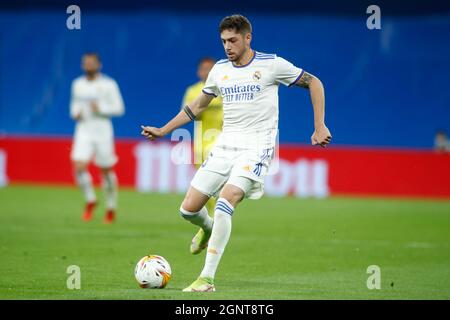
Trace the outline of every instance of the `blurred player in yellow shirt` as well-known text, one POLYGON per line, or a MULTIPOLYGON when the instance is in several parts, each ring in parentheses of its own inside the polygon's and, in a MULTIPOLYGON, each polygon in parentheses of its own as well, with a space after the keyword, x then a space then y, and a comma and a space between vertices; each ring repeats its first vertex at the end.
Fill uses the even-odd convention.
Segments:
MULTIPOLYGON (((206 109, 196 120, 194 127, 194 162, 197 169, 198 169, 208 156, 210 150, 214 144, 217 136, 222 131, 223 118, 222 99, 219 97, 213 99, 206 109)), ((197 71, 198 82, 188 87, 184 95, 182 106, 190 104, 201 92, 205 85, 206 80, 210 71, 215 64, 215 60, 209 57, 205 57, 200 60, 197 71)), ((214 212, 214 208, 216 203, 215 199, 211 197, 206 206, 210 213, 214 212)))

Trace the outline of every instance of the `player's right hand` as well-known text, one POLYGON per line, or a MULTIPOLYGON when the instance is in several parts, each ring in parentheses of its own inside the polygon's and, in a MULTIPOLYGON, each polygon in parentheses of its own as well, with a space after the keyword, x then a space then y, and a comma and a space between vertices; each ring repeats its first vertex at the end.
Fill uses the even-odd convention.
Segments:
POLYGON ((143 126, 141 125, 142 130, 140 134, 151 140, 155 140, 156 138, 160 138, 164 136, 164 135, 161 129, 154 127, 147 126, 143 126))

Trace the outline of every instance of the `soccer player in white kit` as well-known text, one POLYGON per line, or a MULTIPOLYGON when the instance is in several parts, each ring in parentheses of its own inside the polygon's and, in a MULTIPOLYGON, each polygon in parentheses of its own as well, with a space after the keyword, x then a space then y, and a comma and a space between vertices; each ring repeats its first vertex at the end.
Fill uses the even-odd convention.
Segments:
POLYGON ((233 15, 224 18, 220 23, 219 32, 228 59, 218 61, 210 72, 202 92, 190 105, 185 106, 183 110, 162 128, 143 126, 141 134, 152 140, 163 136, 192 120, 205 109, 215 96, 222 95, 224 116, 223 129, 208 157, 195 175, 180 208, 180 212, 183 218, 200 227, 191 244, 191 252, 208 247, 204 267, 198 279, 182 291, 189 292, 206 292, 215 291, 214 278, 220 260, 231 234, 232 216, 238 204, 243 198, 258 199, 263 195, 263 181, 273 157, 278 127, 278 85, 297 86, 309 89, 313 106, 315 131, 311 137, 312 144, 324 147, 331 141, 331 134, 325 124, 324 115, 324 106, 325 102, 323 86, 319 79, 282 58, 275 55, 258 52, 251 49, 252 29, 248 19, 240 15, 233 15), (218 196, 213 219, 209 215, 204 205, 211 196, 218 196))
POLYGON ((104 223, 111 223, 115 220, 117 201, 117 178, 113 168, 118 159, 115 153, 113 127, 110 118, 114 116, 121 116, 124 112, 124 106, 118 85, 115 80, 101 73, 101 62, 97 53, 85 53, 82 58, 82 68, 86 74, 75 79, 72 84, 70 111, 71 117, 76 121, 76 125, 71 154, 71 159, 74 166, 77 182, 83 192, 86 202, 85 210, 82 217, 84 221, 92 220, 94 208, 97 204, 96 195, 92 183, 92 179, 88 169, 89 162, 94 158, 95 165, 101 169, 106 202, 106 213, 104 219, 104 223))

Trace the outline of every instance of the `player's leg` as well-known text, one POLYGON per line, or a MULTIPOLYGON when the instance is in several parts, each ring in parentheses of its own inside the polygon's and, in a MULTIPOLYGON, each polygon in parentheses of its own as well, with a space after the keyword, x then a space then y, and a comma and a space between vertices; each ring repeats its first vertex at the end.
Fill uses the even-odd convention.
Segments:
POLYGON ((92 219, 93 215, 93 211, 97 203, 96 196, 93 186, 92 182, 92 178, 88 170, 88 162, 78 161, 74 161, 73 165, 75 169, 75 174, 77 183, 82 191, 86 202, 85 207, 84 214, 83 212, 82 218, 84 221, 88 221, 92 219))
POLYGON ((95 165, 100 168, 102 175, 102 184, 105 197, 106 211, 104 218, 104 223, 112 223, 116 217, 118 192, 118 180, 115 172, 113 168, 118 159, 115 153, 113 136, 107 132, 105 132, 96 137, 95 148, 95 165))
MULTIPOLYGON (((210 154, 210 152, 213 147, 219 132, 217 129, 209 129, 203 125, 196 126, 195 130, 194 141, 194 148, 195 160, 197 157, 201 157, 201 163, 195 165, 198 170, 206 160, 210 154)), ((216 203, 216 199, 212 196, 205 205, 211 217, 214 215, 214 210, 216 203)))
POLYGON ((231 235, 232 223, 232 216, 235 209, 238 204, 244 197, 247 191, 251 188, 253 181, 247 178, 241 177, 234 177, 223 187, 214 212, 214 222, 212 232, 209 241, 205 264, 199 278, 182 291, 189 292, 204 292, 215 291, 214 282, 214 277, 223 253, 231 235))
POLYGON ((180 207, 180 212, 181 216, 187 220, 195 225, 208 229, 212 228, 212 223, 210 218, 205 207, 206 202, 209 200, 209 196, 201 192, 192 186, 190 186, 180 207))
POLYGON ((190 250, 192 254, 197 254, 207 247, 208 240, 211 234, 213 218, 211 218, 205 205, 211 197, 217 194, 228 178, 226 167, 229 165, 220 157, 210 158, 199 168, 191 182, 191 185, 180 209, 181 215, 186 219, 199 226, 199 230, 192 240, 190 250))
POLYGON ((82 216, 84 221, 88 221, 92 218, 94 209, 96 205, 96 197, 92 182, 92 178, 88 170, 88 165, 93 153, 93 147, 89 137, 79 130, 77 130, 75 134, 74 140, 71 153, 71 158, 77 183, 83 193, 86 203, 84 212, 82 216))
MULTIPOLYGON (((190 218, 196 216, 189 213, 192 212, 197 212, 196 208, 198 208, 201 204, 201 208, 198 212, 201 214, 197 217, 203 220, 208 221, 208 226, 210 220, 212 223, 212 219, 202 218, 204 211, 210 217, 213 211, 214 207, 211 209, 211 203, 215 200, 209 195, 201 192, 194 187, 190 186, 187 192, 180 208, 180 213, 182 217, 196 225, 202 226, 203 222, 197 223, 190 218), (194 209, 190 211, 186 208, 194 209)), ((200 165, 196 165, 196 169, 200 169, 200 165)), ((197 255, 200 251, 196 252, 191 252, 197 255)), ((212 228, 207 227, 208 230, 212 228)))
POLYGON ((231 219, 234 211, 238 203, 242 200, 244 196, 251 199, 259 199, 263 194, 263 181, 264 177, 267 173, 270 162, 273 157, 273 148, 269 148, 257 153, 252 150, 244 152, 233 159, 234 165, 230 173, 230 177, 221 192, 216 207, 214 215, 214 224, 211 236, 209 241, 205 264, 200 276, 197 280, 184 290, 189 292, 198 291, 215 291, 214 282, 215 274, 221 258, 229 239, 231 232, 231 219))
POLYGON ((192 240, 190 248, 191 253, 196 254, 200 253, 207 245, 211 232, 213 224, 213 220, 210 216, 205 206, 208 201, 209 196, 201 192, 191 185, 180 207, 180 213, 183 218, 193 224, 200 227, 199 230, 192 240))
POLYGON ((211 221, 211 227, 207 228, 200 228, 193 238, 191 242, 190 248, 190 252, 195 255, 198 254, 206 248, 211 234, 212 228, 213 218, 210 217, 214 215, 214 210, 216 201, 214 198, 210 198, 202 209, 202 212, 205 212, 208 216, 208 218, 204 217, 207 222, 211 221))
MULTIPOLYGON (((190 250, 192 254, 197 254, 206 248, 211 232, 212 228, 212 224, 213 218, 209 219, 205 217, 205 221, 211 222, 211 226, 206 228, 201 228, 197 233, 192 240, 190 250)), ((212 197, 210 193, 205 194, 192 187, 190 188, 193 190, 188 190, 187 196, 191 194, 199 193, 198 197, 204 198, 202 200, 203 203, 206 199, 206 204, 202 208, 202 212, 206 212, 210 218, 212 215, 213 217, 216 200, 212 197)), ((202 149, 198 147, 197 139, 194 143, 194 152, 201 154, 202 149)), ((211 188, 215 187, 209 184, 200 186, 200 188, 205 189, 211 190, 211 188)), ((197 170, 202 169, 202 164, 194 164, 197 170)), ((202 154, 202 162, 203 164, 206 159, 208 157, 202 154)), ((194 185, 199 184, 194 181, 194 185)), ((205 176, 205 174, 200 174, 201 176, 205 176)), ((211 181, 211 178, 207 180, 211 181)), ((224 183, 221 180, 220 183, 224 183)), ((202 180, 205 178, 201 178, 202 180)), ((183 208, 183 206, 180 207, 183 208)))
POLYGON ((105 213, 104 222, 107 223, 111 223, 115 220, 117 204, 118 185, 116 173, 112 167, 108 168, 101 168, 102 176, 102 183, 105 195, 106 215, 105 213))

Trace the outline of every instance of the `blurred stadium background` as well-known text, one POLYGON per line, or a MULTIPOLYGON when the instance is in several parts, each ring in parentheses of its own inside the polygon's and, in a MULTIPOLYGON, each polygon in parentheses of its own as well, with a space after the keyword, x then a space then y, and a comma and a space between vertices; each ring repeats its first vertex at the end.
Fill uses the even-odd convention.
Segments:
MULTIPOLYGON (((27 222, 27 230, 33 230, 36 220, 26 221, 34 209, 48 219, 59 219, 59 227, 77 218, 81 197, 75 188, 61 191, 60 186, 75 186, 69 155, 74 125, 69 116, 70 84, 80 73, 80 56, 87 51, 97 51, 102 58, 104 73, 113 77, 119 84, 126 108, 125 116, 114 121, 119 159, 117 170, 121 186, 130 188, 122 197, 120 211, 131 211, 129 225, 148 222, 141 211, 153 205, 132 192, 184 193, 194 171, 191 166, 176 166, 170 160, 172 144, 169 139, 150 144, 140 137, 140 124, 162 125, 179 110, 183 94, 187 86, 197 81, 195 73, 198 60, 205 55, 223 59, 223 49, 218 34, 218 24, 223 16, 238 12, 248 16, 254 27, 253 46, 256 50, 278 54, 319 77, 324 84, 326 92, 326 121, 333 135, 332 145, 325 149, 308 146, 313 127, 313 115, 308 91, 280 88, 280 152, 278 173, 267 178, 266 189, 268 197, 331 198, 320 204, 303 200, 314 210, 338 210, 347 214, 353 202, 344 205, 332 196, 356 197, 358 213, 374 203, 365 196, 381 199, 373 214, 383 217, 378 226, 383 229, 383 221, 390 222, 388 213, 402 212, 402 219, 416 221, 407 230, 409 244, 430 211, 428 234, 436 236, 437 270, 448 270, 448 257, 450 201, 450 152, 434 150, 435 133, 440 129, 450 133, 450 4, 442 1, 413 1, 379 2, 381 9, 381 30, 368 30, 366 9, 371 3, 364 1, 266 1, 189 2, 177 1, 78 1, 73 3, 47 0, 0 2, 0 179, 2 199, 0 208, 3 225, 4 255, 16 263, 23 259, 10 254, 15 245, 15 227, 27 222), (66 29, 66 7, 76 3, 81 9, 81 30, 66 29), (60 192, 70 205, 67 213, 59 216, 61 209, 42 204, 60 192), (386 208, 381 205, 386 197, 408 198, 409 204, 386 208), (430 200, 420 208, 416 200, 425 198, 430 200), (20 218, 8 218, 15 211, 20 218), (57 188, 44 189, 43 185, 51 185, 57 188), (21 202, 27 209, 16 209, 21 202)), ((166 198, 150 196, 155 206, 168 213, 178 208, 170 194, 166 198)), ((435 297, 448 297, 448 281, 444 281, 435 297)), ((422 233, 416 236, 418 244, 433 242, 422 233)), ((3 274, 12 274, 12 268, 2 259, 3 274)), ((385 230, 387 239, 397 238, 395 230, 385 230)), ((102 230, 96 234, 106 246, 111 239, 102 239, 102 230)), ((8 297, 23 297, 13 289, 8 297)), ((332 295, 306 295, 306 297, 337 297, 332 295)), ((4 279, 0 283, 6 288, 13 285, 4 279)), ((411 290, 409 294, 389 297, 415 297, 411 290)), ((281 198, 280 207, 292 200, 281 198)), ((436 279, 449 274, 436 272, 436 279)), ((382 247, 377 238, 374 249, 382 247)), ((131 252, 138 255, 143 246, 131 252)), ((188 239, 191 230, 183 229, 188 239)), ((57 248, 54 255, 64 256, 57 248)), ((93 171, 95 181, 99 181, 97 173, 93 171)), ((161 221, 151 218, 158 225, 161 221)), ((362 223, 368 230, 372 227, 362 223)))

